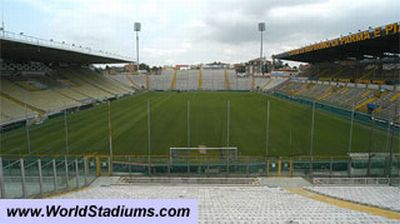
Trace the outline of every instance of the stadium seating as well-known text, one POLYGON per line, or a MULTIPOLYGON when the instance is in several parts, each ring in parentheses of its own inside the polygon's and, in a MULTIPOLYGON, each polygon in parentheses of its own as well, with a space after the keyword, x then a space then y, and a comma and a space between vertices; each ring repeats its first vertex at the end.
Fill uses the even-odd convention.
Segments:
POLYGON ((251 76, 240 77, 232 70, 215 69, 189 70, 179 70, 175 71, 171 69, 167 69, 162 71, 161 75, 130 75, 126 74, 110 75, 110 78, 123 84, 139 90, 148 88, 150 90, 160 90, 165 91, 170 90, 193 91, 201 89, 208 91, 222 91, 229 90, 238 91, 261 90, 265 91, 273 88, 281 84, 287 80, 286 78, 255 77, 254 80, 251 76))
MULTIPOLYGON (((147 86, 149 90, 170 90, 171 88, 171 83, 174 75, 174 71, 172 70, 164 70, 161 75, 149 75, 146 87, 147 86)), ((146 81, 146 77, 145 76, 144 81, 146 81)))
POLYGON ((262 89, 269 84, 272 80, 272 79, 265 77, 255 77, 254 80, 254 86, 255 84, 254 88, 257 89, 262 89))
POLYGON ((287 78, 282 78, 278 77, 276 78, 270 78, 270 80, 266 82, 264 86, 263 85, 262 90, 264 90, 264 91, 272 89, 279 85, 280 85, 288 80, 287 78))
POLYGON ((257 89, 257 85, 258 86, 261 88, 265 83, 267 79, 265 78, 256 78, 253 85, 252 77, 248 76, 240 77, 231 70, 228 71, 228 76, 230 85, 230 89, 233 90, 240 91, 253 90, 257 89))
POLYGON ((5 97, 0 95, 0 106, 1 110, 0 119, 0 124, 5 124, 18 121, 23 120, 27 118, 32 118, 36 116, 37 114, 29 108, 18 104, 11 100, 5 97))
POLYGON ((334 187, 326 186, 321 187, 306 187, 310 190, 315 192, 333 197, 355 202, 392 210, 396 211, 400 211, 400 188, 396 187, 384 186, 376 187, 378 186, 359 186, 355 187, 341 186, 334 187))
POLYGON ((77 73, 79 73, 79 77, 87 82, 104 91, 114 95, 122 95, 130 91, 130 89, 119 83, 114 82, 109 79, 109 78, 105 76, 101 76, 95 73, 88 69, 77 68, 77 73))
POLYGON ((398 76, 400 69, 400 65, 398 61, 394 61, 391 59, 383 59, 378 61, 370 60, 371 61, 366 60, 357 62, 353 61, 340 62, 336 63, 322 63, 314 64, 303 69, 299 76, 310 78, 310 80, 335 81, 358 83, 371 84, 391 84, 399 84, 400 81, 398 76))
MULTIPOLYGON (((393 118, 395 113, 395 109, 396 105, 393 103, 378 111, 377 114, 378 116, 383 117, 389 118, 391 120, 392 120, 391 118, 393 118)), ((400 108, 400 104, 398 101, 397 106, 398 107, 396 108, 400 108)), ((399 121, 400 119, 398 114, 397 117, 397 121, 399 121)), ((399 111, 400 109, 398 109, 399 111)))
POLYGON ((224 82, 228 82, 229 86, 229 89, 232 90, 237 90, 237 84, 236 86, 237 81, 236 83, 238 77, 234 71, 230 70, 227 71, 227 75, 226 79, 228 79, 224 82))
POLYGON ((182 184, 178 185, 141 184, 115 185, 108 183, 100 182, 96 183, 86 189, 65 194, 57 197, 63 199, 164 199, 169 199, 173 198, 186 199, 196 199, 198 202, 198 218, 199 223, 396 223, 396 220, 392 220, 362 212, 355 211, 338 207, 333 205, 306 198, 287 191, 279 187, 272 188, 264 186, 249 186, 243 185, 239 186, 235 185, 228 186, 220 185, 197 185, 193 184, 189 185, 182 184))
POLYGON ((78 67, 55 67, 51 68, 41 63, 29 63, 25 64, 7 63, 2 63, 0 67, 2 73, 1 78, 0 94, 2 107, 0 124, 3 125, 11 122, 20 120, 26 117, 31 118, 39 116, 44 117, 61 111, 67 108, 72 108, 77 107, 98 101, 133 93, 133 89, 128 86, 115 81, 88 68, 78 67))
POLYGON ((31 106, 46 113, 50 113, 52 112, 59 111, 67 107, 72 107, 79 106, 79 103, 67 97, 57 93, 53 91, 49 88, 37 90, 32 91, 25 88, 18 84, 18 79, 13 79, 1 78, 1 90, 2 94, 7 96, 12 99, 21 104, 26 104, 31 106))
POLYGON ((175 89, 178 90, 197 90, 198 88, 198 82, 199 70, 187 70, 185 71, 177 71, 176 82, 175 89))
POLYGON ((117 75, 110 75, 109 78, 122 84, 130 87, 131 88, 138 90, 142 90, 146 88, 145 81, 144 77, 141 75, 120 74, 115 74, 117 75), (141 78, 143 79, 140 79, 141 78))
POLYGON ((147 76, 142 74, 140 75, 136 75, 128 77, 131 81, 132 82, 133 82, 138 85, 141 89, 148 88, 148 82, 146 78, 147 76))
POLYGON ((225 90, 226 88, 224 74, 224 70, 222 69, 217 70, 209 69, 203 69, 202 72, 202 80, 203 84, 202 86, 203 90, 217 91, 218 90, 225 90))
MULTIPOLYGON (((367 113, 367 103, 374 103, 379 106, 374 112, 375 116, 391 120, 393 119, 395 111, 395 103, 399 104, 400 91, 396 90, 382 89, 375 89, 362 86, 352 86, 341 83, 318 83, 315 81, 311 82, 307 81, 292 80, 278 86, 273 90, 290 95, 294 95, 322 102, 323 103, 350 109, 354 108, 359 111, 367 113)), ((397 121, 400 121, 400 115, 397 115, 397 121)))
POLYGON ((112 93, 105 91, 94 86, 89 82, 80 76, 79 72, 80 71, 73 68, 59 68, 58 70, 57 68, 58 78, 69 80, 72 84, 72 88, 81 93, 97 100, 103 100, 112 97, 113 95, 112 93))

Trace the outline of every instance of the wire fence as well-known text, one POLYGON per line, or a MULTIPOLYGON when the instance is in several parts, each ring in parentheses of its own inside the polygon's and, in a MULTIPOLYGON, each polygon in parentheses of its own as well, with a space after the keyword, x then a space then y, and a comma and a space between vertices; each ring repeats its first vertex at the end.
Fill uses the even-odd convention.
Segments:
POLYGON ((66 156, 52 157, 48 156, 34 157, 26 157, 4 156, 0 157, 0 188, 1 198, 34 198, 72 190, 89 185, 96 177, 113 175, 176 177, 304 177, 316 184, 371 184, 376 183, 394 185, 399 185, 400 171, 400 156, 396 155, 392 158, 392 162, 390 166, 388 156, 365 159, 334 157, 327 158, 319 157, 311 159, 306 157, 286 158, 247 157, 241 156, 233 159, 229 157, 222 159, 210 159, 205 157, 185 158, 172 160, 167 156, 114 155, 112 158, 106 155, 86 155, 84 156, 66 156))
POLYGON ((64 192, 86 186, 96 178, 96 164, 94 158, 80 157, 23 157, 19 158, 3 156, 4 157, 0 157, 0 186, 1 198, 29 198, 42 197, 59 192, 64 192))
POLYGON ((180 159, 174 158, 173 160, 165 156, 113 156, 112 173, 134 173, 142 175, 153 175, 166 176, 170 175, 183 176, 289 176, 312 177, 398 177, 400 169, 400 160, 399 155, 395 155, 392 159, 392 165, 389 164, 389 156, 383 157, 372 157, 369 159, 365 159, 337 157, 301 157, 286 158, 260 157, 252 157, 240 156, 236 159, 226 158, 221 159, 202 157, 195 157, 191 158, 187 157, 180 159))

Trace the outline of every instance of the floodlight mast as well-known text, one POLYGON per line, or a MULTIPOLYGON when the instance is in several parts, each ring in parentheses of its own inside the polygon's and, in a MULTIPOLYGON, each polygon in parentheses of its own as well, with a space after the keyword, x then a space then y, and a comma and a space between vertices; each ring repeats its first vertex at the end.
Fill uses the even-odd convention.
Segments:
POLYGON ((260 53, 260 72, 262 75, 263 71, 264 62, 263 59, 263 33, 265 30, 266 29, 265 22, 260 22, 258 25, 258 29, 261 34, 261 38, 260 53))
POLYGON ((136 60, 137 66, 137 72, 139 72, 139 67, 140 63, 139 58, 139 33, 141 30, 141 23, 137 22, 135 22, 134 25, 134 30, 136 33, 136 48, 137 62, 136 60))
POLYGON ((5 29, 4 14, 5 9, 3 8, 5 7, 4 0, 2 0, 1 3, 1 27, 0 29, 2 32, 4 36, 5 29))

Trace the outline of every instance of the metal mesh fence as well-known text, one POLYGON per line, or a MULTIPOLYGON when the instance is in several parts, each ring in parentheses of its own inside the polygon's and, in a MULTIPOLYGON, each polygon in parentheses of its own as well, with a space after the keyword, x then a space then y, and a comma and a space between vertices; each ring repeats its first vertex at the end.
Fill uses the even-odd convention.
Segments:
MULTIPOLYGON (((167 176, 169 175, 198 176, 298 176, 307 177, 311 175, 315 177, 389 177, 389 170, 388 157, 382 157, 370 159, 353 159, 341 157, 331 157, 323 158, 315 157, 311 161, 309 157, 283 158, 247 157, 241 156, 234 160, 224 160, 208 159, 203 157, 187 158, 176 160, 172 160, 166 156, 151 156, 149 161, 148 156, 113 156, 113 173, 167 176), (368 175, 368 168, 370 171, 368 175)), ((392 160, 391 177, 398 177, 400 173, 400 163, 399 156, 395 155, 392 160)))
POLYGON ((66 191, 78 188, 86 185, 93 181, 96 176, 95 165, 90 158, 84 157, 60 157, 56 158, 48 157, 30 157, 24 158, 6 157, 0 157, 1 162, 0 173, 0 182, 1 198, 31 198, 40 197, 62 191, 66 191))
POLYGON ((400 172, 400 157, 396 154, 392 159, 392 167, 389 166, 389 158, 380 156, 368 159, 356 159, 332 157, 328 158, 316 158, 311 159, 306 157, 286 158, 247 157, 241 156, 234 160, 210 160, 206 158, 187 158, 177 161, 165 156, 141 156, 125 155, 109 157, 104 155, 90 155, 92 156, 48 157, 23 157, 19 158, 4 156, 0 158, 0 190, 2 198, 32 198, 74 189, 85 186, 101 175, 125 175, 148 176, 212 177, 290 177, 294 176, 317 179, 322 183, 331 183, 326 178, 342 183, 352 182, 359 183, 350 179, 360 179, 360 183, 367 180, 383 178, 390 184, 394 185, 399 184, 400 172), (339 180, 347 177, 347 180, 339 180))

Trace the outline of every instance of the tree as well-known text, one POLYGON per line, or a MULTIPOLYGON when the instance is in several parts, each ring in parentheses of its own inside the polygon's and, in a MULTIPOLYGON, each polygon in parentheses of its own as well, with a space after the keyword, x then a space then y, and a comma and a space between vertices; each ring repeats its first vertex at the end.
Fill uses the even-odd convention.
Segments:
POLYGON ((139 70, 143 70, 150 71, 150 67, 146 64, 142 63, 139 65, 139 70))

